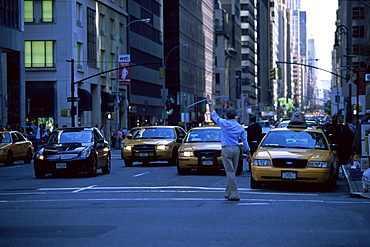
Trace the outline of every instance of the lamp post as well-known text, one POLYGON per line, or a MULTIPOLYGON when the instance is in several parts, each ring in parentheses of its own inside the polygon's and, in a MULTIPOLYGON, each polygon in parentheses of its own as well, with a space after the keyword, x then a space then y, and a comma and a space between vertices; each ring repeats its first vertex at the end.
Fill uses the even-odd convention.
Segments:
MULTIPOLYGON (((119 102, 120 104, 119 95, 119 73, 117 70, 116 83, 116 125, 116 133, 118 133, 119 127, 119 122, 120 118, 119 113, 119 102)), ((129 26, 134 23, 139 22, 143 22, 148 23, 150 20, 150 18, 146 18, 144 19, 136 20, 129 22, 121 31, 118 40, 117 47, 116 45, 117 62, 119 62, 119 50, 120 46, 119 41, 120 43, 120 38, 124 32, 127 28, 129 26)), ((120 144, 118 138, 115 139, 117 139, 118 149, 119 147, 120 149, 120 144)), ((127 89, 126 94, 128 94, 128 90, 127 89)), ((117 148, 117 147, 115 144, 116 148, 117 148)))
MULTIPOLYGON (((178 45, 172 48, 167 54, 165 58, 163 70, 164 70, 164 73, 162 89, 162 97, 163 107, 165 106, 166 100, 166 93, 165 89, 166 81, 166 70, 167 60, 171 52, 175 50, 177 48, 182 47, 186 47, 189 45, 187 44, 181 44, 183 45, 178 45)), ((164 110, 162 112, 162 117, 163 125, 165 122, 166 114, 164 110)), ((185 117, 186 119, 186 116, 185 117)))
MULTIPOLYGON (((353 55, 350 55, 350 45, 349 40, 348 29, 345 25, 341 24, 342 25, 337 26, 335 33, 335 42, 334 47, 336 50, 340 47, 339 42, 338 36, 342 34, 346 36, 346 55, 342 55, 347 58, 346 59, 346 80, 349 81, 350 79, 350 74, 352 70, 351 65, 352 67, 352 59, 353 55)), ((347 118, 350 118, 351 122, 352 120, 352 111, 351 107, 352 103, 351 104, 352 98, 352 86, 353 85, 349 84, 349 99, 347 105, 347 118)), ((338 115, 339 113, 339 108, 338 110, 338 115)))

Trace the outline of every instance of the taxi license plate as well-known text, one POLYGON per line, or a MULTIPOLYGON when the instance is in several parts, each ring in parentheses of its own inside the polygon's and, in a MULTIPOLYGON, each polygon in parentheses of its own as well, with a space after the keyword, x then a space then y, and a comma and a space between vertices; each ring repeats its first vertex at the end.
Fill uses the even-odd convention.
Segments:
POLYGON ((148 157, 149 156, 148 153, 140 153, 139 156, 142 157, 148 157))
POLYGON ((66 163, 56 163, 56 169, 65 169, 67 167, 66 163))
POLYGON ((213 161, 211 160, 202 160, 202 165, 209 165, 207 166, 212 165, 213 165, 213 161))
POLYGON ((282 179, 294 180, 297 179, 297 172, 293 171, 282 171, 282 175, 281 173, 282 179))

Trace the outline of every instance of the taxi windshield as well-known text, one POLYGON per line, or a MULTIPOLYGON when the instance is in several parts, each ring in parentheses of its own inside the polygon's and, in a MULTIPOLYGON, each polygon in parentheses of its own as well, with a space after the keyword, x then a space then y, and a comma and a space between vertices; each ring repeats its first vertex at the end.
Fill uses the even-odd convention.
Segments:
POLYGON ((195 129, 190 132, 185 141, 186 142, 221 142, 221 129, 214 129, 210 130, 204 129, 195 129))
POLYGON ((175 134, 173 129, 167 128, 144 128, 142 129, 136 133, 133 139, 173 139, 175 138, 175 134))
POLYGON ((299 131, 288 130, 284 131, 272 131, 268 133, 268 134, 261 144, 261 147, 268 148, 268 147, 275 148, 294 148, 311 149, 315 149, 328 150, 328 146, 327 142, 322 133, 305 131, 299 131))

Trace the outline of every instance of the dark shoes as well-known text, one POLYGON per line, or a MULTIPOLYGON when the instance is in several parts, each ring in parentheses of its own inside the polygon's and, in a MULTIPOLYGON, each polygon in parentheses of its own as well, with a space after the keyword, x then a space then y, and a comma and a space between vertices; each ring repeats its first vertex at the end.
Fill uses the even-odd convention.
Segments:
POLYGON ((240 198, 228 198, 228 201, 240 201, 240 198))
POLYGON ((240 198, 230 198, 226 196, 224 197, 227 199, 229 200, 227 201, 240 201, 240 198))

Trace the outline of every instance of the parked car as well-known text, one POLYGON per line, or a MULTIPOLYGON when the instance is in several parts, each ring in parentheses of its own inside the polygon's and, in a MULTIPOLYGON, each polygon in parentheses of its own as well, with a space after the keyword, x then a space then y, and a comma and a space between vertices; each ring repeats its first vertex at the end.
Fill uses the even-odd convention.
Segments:
POLYGON ((252 158, 250 187, 253 189, 261 187, 263 183, 272 182, 296 182, 315 183, 323 185, 325 189, 330 189, 335 186, 339 171, 338 160, 338 154, 335 149, 335 145, 331 145, 321 129, 307 128, 303 115, 298 113, 293 116, 291 121, 287 127, 274 128, 264 137, 252 158))
POLYGON ((33 151, 34 149, 31 141, 30 141, 19 132, 17 131, 0 131, 0 163, 4 163, 6 165, 13 165, 14 161, 19 160, 23 160, 24 164, 28 164, 32 161, 33 151))
MULTIPOLYGON (((187 174, 193 169, 205 169, 207 170, 216 169, 220 170, 224 168, 222 161, 221 132, 221 128, 218 126, 209 126, 205 127, 196 127, 191 129, 187 134, 184 140, 179 149, 179 161, 177 165, 177 169, 178 173, 182 175, 187 174)), ((241 149, 239 163, 237 171, 237 175, 241 173, 243 168, 243 147, 241 143, 240 148, 241 149)))
POLYGON ((272 127, 269 122, 268 120, 261 120, 256 122, 261 126, 262 130, 262 133, 265 134, 270 131, 272 127))
POLYGON ((94 127, 73 127, 69 128, 60 128, 52 131, 41 149, 35 153, 34 168, 36 178, 44 178, 46 174, 87 172, 91 176, 95 176, 98 169, 101 169, 103 174, 109 174, 111 170, 111 151, 108 143, 98 129, 94 127))
POLYGON ((124 157, 123 153, 125 144, 130 141, 133 137, 141 128, 142 127, 133 127, 133 128, 129 130, 124 138, 121 142, 120 151, 121 149, 121 159, 124 159, 124 157))
POLYGON ((126 143, 123 147, 123 158, 126 166, 132 166, 134 162, 141 162, 145 164, 156 161, 164 161, 169 163, 172 165, 176 165, 178 160, 178 149, 186 133, 184 129, 178 126, 144 126, 133 136, 131 140, 126 143))

